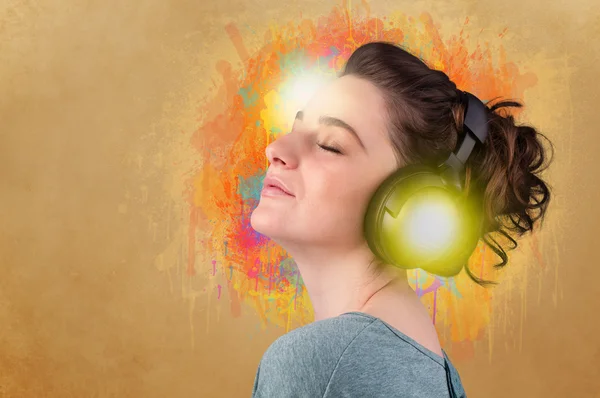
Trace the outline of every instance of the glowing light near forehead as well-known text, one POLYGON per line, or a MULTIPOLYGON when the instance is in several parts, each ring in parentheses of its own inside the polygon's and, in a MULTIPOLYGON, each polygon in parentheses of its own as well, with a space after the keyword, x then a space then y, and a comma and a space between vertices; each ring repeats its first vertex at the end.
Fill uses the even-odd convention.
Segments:
POLYGON ((294 80, 291 92, 291 97, 292 95, 294 101, 300 103, 307 103, 310 99, 317 91, 321 86, 325 84, 325 79, 321 77, 312 75, 314 76, 304 76, 294 80))
POLYGON ((319 89, 333 79, 332 73, 327 73, 316 71, 309 71, 298 75, 293 76, 283 83, 280 90, 282 105, 282 115, 286 122, 293 123, 296 113, 306 105, 319 89))

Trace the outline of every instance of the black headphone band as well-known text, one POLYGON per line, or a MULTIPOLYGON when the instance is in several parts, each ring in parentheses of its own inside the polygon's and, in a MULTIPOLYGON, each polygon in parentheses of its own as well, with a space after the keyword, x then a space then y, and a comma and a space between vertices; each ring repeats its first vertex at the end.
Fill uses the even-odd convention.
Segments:
POLYGON ((441 170, 441 174, 447 181, 451 181, 461 191, 463 187, 461 176, 466 162, 477 144, 483 144, 488 136, 488 123, 487 108, 485 104, 474 95, 468 92, 461 91, 461 102, 465 104, 464 119, 463 123, 464 129, 464 133, 462 139, 457 143, 457 147, 450 155, 446 161, 440 166, 441 170))
POLYGON ((488 127, 487 108, 484 103, 474 95, 468 92, 461 92, 465 102, 465 108, 463 124, 465 133, 462 141, 457 145, 457 149, 453 152, 458 160, 464 165, 471 154, 476 144, 483 144, 488 136, 488 127))

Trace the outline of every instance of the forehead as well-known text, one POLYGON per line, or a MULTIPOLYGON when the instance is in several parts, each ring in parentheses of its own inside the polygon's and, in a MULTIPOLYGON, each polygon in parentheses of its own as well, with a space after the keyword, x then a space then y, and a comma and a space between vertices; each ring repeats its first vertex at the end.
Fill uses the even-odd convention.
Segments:
POLYGON ((326 115, 341 119, 354 128, 367 146, 374 144, 373 140, 377 141, 386 139, 385 104, 379 89, 367 81, 351 75, 347 75, 336 79, 320 88, 305 107, 304 112, 306 120, 317 120, 319 116, 326 115))

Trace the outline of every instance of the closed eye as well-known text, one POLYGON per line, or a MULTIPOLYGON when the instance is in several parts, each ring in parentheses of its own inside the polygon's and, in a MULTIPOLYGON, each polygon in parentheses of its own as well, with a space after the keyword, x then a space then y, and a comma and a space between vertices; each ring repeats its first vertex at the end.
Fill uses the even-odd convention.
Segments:
POLYGON ((336 148, 334 147, 324 145, 320 144, 316 144, 320 147, 319 148, 325 151, 330 152, 337 154, 342 154, 342 152, 336 148))

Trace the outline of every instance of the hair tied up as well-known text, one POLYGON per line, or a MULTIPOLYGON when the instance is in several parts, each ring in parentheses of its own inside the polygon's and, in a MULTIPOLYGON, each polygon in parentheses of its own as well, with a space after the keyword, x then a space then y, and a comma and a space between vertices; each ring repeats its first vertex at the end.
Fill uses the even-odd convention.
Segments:
MULTIPOLYGON (((541 174, 548 166, 553 156, 553 147, 551 142, 533 126, 517 123, 511 110, 523 108, 518 101, 494 99, 484 103, 487 110, 488 134, 484 144, 472 152, 465 165, 468 192, 480 196, 484 212, 482 221, 483 229, 483 240, 501 260, 495 267, 504 267, 508 261, 507 251, 517 248, 516 238, 532 230, 544 218, 551 196, 550 187, 541 174), (544 146, 542 139, 548 143, 549 147, 544 146)), ((464 121, 469 101, 469 94, 459 89, 444 72, 432 69, 422 60, 395 44, 386 42, 374 42, 366 44, 355 50, 347 62, 341 75, 353 75, 365 79, 380 89, 385 99, 387 116, 389 120, 389 135, 400 167, 408 164, 419 163, 430 164, 443 162, 454 148, 464 132, 464 121)), ((474 274, 467 265, 466 272, 476 283, 486 286, 495 282, 484 280, 474 274)))

